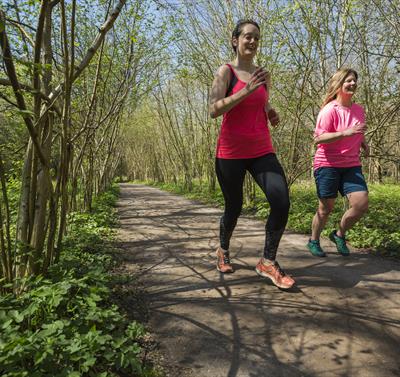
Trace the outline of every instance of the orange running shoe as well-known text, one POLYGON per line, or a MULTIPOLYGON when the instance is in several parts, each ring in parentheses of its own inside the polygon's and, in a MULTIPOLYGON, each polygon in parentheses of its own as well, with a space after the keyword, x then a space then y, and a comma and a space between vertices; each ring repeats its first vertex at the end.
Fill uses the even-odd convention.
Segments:
POLYGON ((287 276, 276 261, 272 263, 264 263, 265 258, 261 258, 256 267, 256 272, 260 275, 267 278, 271 279, 274 284, 278 287, 282 289, 288 289, 292 287, 295 283, 294 279, 288 275, 287 276))
POLYGON ((232 273, 234 272, 233 267, 230 262, 229 251, 225 251, 221 248, 219 246, 216 251, 217 257, 217 270, 223 273, 232 273))

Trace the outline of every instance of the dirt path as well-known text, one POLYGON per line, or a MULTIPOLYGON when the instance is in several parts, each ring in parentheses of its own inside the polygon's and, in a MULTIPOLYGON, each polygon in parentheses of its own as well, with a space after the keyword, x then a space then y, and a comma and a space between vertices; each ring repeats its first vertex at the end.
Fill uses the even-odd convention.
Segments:
POLYGON ((347 258, 337 255, 328 240, 323 240, 322 245, 329 255, 323 259, 313 257, 305 250, 306 236, 285 233, 279 252, 279 262, 297 281, 297 288, 289 292, 281 291, 255 273, 254 268, 263 247, 263 222, 249 218, 240 218, 231 243, 231 253, 236 269, 233 275, 223 275, 216 271, 214 251, 217 245, 218 221, 221 211, 154 188, 123 183, 118 207, 121 224, 119 237, 125 260, 125 270, 137 275, 146 288, 150 317, 150 326, 161 345, 162 351, 172 368, 169 376, 223 377, 306 376, 344 376, 375 377, 400 376, 400 263, 356 252, 347 258))

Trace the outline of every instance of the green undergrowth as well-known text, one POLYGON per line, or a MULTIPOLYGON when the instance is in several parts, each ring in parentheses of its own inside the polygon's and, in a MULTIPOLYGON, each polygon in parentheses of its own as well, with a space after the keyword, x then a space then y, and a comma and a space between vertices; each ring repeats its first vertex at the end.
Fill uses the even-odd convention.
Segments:
POLYGON ((69 216, 68 229, 60 262, 52 267, 46 276, 40 276, 27 282, 27 290, 17 297, 11 294, 0 297, 0 375, 4 377, 34 377, 123 376, 155 377, 161 375, 144 363, 144 351, 141 346, 145 331, 142 325, 129 319, 113 301, 111 295, 115 278, 110 269, 116 264, 111 256, 112 249, 110 243, 114 234, 112 228, 116 220, 113 208, 118 192, 117 185, 96 199, 92 213, 74 213, 69 216))
MULTIPOLYGON (((351 245, 357 248, 369 249, 382 255, 400 257, 400 216, 399 212, 400 192, 400 186, 393 184, 369 184, 369 212, 346 234, 351 245)), ((304 234, 309 234, 312 220, 318 204, 315 187, 311 182, 292 184, 290 194, 291 206, 287 228, 292 231, 304 234)), ((214 192, 210 192, 206 186, 194 185, 193 190, 189 193, 182 185, 146 183, 174 193, 185 195, 186 197, 222 207, 223 203, 222 193, 219 188, 214 192)), ((268 215, 269 209, 268 203, 264 200, 261 190, 257 189, 257 194, 254 202, 244 206, 244 213, 251 213, 260 218, 264 218, 268 215)), ((329 232, 336 228, 343 213, 347 206, 347 201, 339 196, 334 209, 322 234, 327 237, 329 232)))
MULTIPOLYGON (((357 248, 370 249, 383 255, 394 256, 400 257, 400 216, 398 210, 398 205, 400 198, 400 187, 396 185, 384 184, 386 185, 373 184, 369 184, 369 211, 346 235, 351 245, 357 248)), ((310 227, 318 202, 316 194, 315 186, 308 183, 294 185, 291 189, 291 200, 292 204, 289 217, 288 228, 301 233, 306 233, 310 232, 310 227)), ((337 228, 344 211, 348 208, 347 200, 338 196, 334 210, 330 217, 322 235, 327 236, 330 231, 337 228)))

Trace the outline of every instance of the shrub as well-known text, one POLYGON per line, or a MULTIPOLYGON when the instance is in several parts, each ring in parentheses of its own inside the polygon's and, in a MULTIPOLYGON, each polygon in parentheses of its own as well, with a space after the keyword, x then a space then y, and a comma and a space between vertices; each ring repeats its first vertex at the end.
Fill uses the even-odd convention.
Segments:
POLYGON ((7 377, 39 377, 94 376, 99 377, 129 375, 134 376, 156 376, 157 372, 142 363, 142 350, 140 343, 145 331, 142 325, 128 320, 110 299, 111 291, 111 275, 108 271, 113 264, 108 241, 112 239, 113 232, 108 226, 115 218, 112 207, 116 199, 115 188, 96 199, 95 211, 91 214, 80 214, 74 213, 69 216, 68 233, 63 246, 60 263, 51 267, 46 277, 40 276, 27 282, 25 291, 17 297, 10 294, 0 297, 0 375, 7 377))

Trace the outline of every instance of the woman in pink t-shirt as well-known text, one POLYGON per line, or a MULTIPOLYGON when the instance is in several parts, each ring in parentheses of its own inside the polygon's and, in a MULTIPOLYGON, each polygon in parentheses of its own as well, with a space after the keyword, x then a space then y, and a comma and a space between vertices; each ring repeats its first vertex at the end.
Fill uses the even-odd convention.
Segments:
POLYGON ((349 255, 349 250, 346 244, 345 234, 365 213, 368 208, 368 189, 361 169, 360 154, 360 149, 363 148, 368 156, 369 150, 364 134, 366 129, 364 111, 361 106, 353 102, 352 98, 356 90, 358 76, 357 72, 351 69, 339 69, 330 80, 328 91, 321 110, 318 116, 314 137, 317 148, 314 159, 314 173, 319 201, 319 206, 312 223, 312 234, 307 246, 313 256, 324 257, 325 253, 322 249, 319 241, 320 235, 334 207, 338 192, 348 198, 350 208, 344 213, 337 230, 333 230, 329 235, 330 240, 334 242, 339 253, 344 256, 349 255))
POLYGON ((232 33, 232 46, 236 56, 232 62, 219 67, 212 85, 210 103, 210 114, 212 118, 224 115, 217 144, 216 159, 216 173, 225 201, 225 210, 220 222, 220 246, 217 250, 217 269, 223 273, 234 272, 229 256, 229 242, 242 208, 243 196, 243 184, 246 172, 250 173, 265 194, 270 206, 270 213, 267 221, 264 253, 256 267, 257 273, 272 280, 275 285, 285 289, 293 286, 294 280, 284 273, 275 259, 280 240, 287 222, 290 204, 286 179, 282 168, 275 155, 268 126, 268 121, 275 127, 279 122, 279 116, 271 107, 269 103, 270 75, 262 68, 255 66, 253 60, 256 54, 260 37, 260 29, 257 23, 251 20, 240 20, 232 33))

